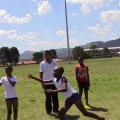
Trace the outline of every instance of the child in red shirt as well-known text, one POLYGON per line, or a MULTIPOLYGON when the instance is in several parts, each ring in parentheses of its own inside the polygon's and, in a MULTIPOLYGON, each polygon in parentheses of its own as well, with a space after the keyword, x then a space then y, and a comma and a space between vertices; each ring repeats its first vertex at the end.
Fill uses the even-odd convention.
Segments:
POLYGON ((79 57, 78 60, 78 64, 76 66, 76 78, 79 90, 79 93, 82 99, 82 94, 84 89, 85 96, 86 106, 87 107, 91 106, 88 104, 88 92, 90 85, 89 77, 88 66, 87 67, 84 63, 84 58, 83 57, 79 57))

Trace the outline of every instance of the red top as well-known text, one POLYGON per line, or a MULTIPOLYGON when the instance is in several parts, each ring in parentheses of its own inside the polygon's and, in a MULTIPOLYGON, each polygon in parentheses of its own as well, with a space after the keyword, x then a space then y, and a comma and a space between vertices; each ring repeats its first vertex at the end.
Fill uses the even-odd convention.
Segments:
POLYGON ((77 64, 76 67, 76 78, 78 82, 85 82, 89 81, 89 80, 88 70, 89 72, 88 68, 89 67, 84 64, 82 66, 79 64, 77 64))

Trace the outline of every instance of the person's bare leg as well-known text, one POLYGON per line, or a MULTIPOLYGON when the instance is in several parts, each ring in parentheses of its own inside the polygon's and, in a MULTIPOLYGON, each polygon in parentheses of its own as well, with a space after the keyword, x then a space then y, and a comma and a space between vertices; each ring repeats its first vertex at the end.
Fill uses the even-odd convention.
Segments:
POLYGON ((10 101, 6 100, 7 113, 7 120, 11 120, 12 109, 12 105, 10 101))
POLYGON ((105 118, 103 117, 101 117, 93 113, 89 112, 85 109, 83 104, 80 98, 79 100, 77 100, 75 104, 78 109, 82 112, 84 116, 86 116, 99 120, 105 120, 105 118))
POLYGON ((83 89, 79 88, 79 93, 82 100, 83 89))
POLYGON ((86 105, 89 106, 88 99, 88 90, 84 90, 85 96, 86 105))
POLYGON ((59 112, 59 116, 60 120, 65 120, 65 115, 66 113, 72 105, 65 103, 64 108, 63 106, 59 112))
POLYGON ((18 99, 14 100, 12 104, 13 104, 13 108, 14 116, 14 120, 17 120, 18 112, 18 99))

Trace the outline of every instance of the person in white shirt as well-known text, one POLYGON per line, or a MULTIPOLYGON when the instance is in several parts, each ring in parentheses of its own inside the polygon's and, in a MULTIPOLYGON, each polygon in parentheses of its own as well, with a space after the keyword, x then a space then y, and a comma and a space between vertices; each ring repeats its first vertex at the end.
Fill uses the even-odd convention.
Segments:
MULTIPOLYGON (((52 55, 50 50, 46 50, 45 53, 45 60, 43 60, 40 64, 40 79, 42 79, 44 81, 49 80, 53 80, 54 76, 53 75, 54 70, 57 65, 56 61, 53 59, 52 60, 52 55)), ((47 114, 48 114, 50 115, 52 111, 56 113, 58 113, 59 104, 58 99, 58 95, 57 91, 56 93, 50 93, 46 92, 46 89, 56 89, 56 88, 53 82, 52 81, 49 83, 47 83, 43 85, 43 87, 45 90, 45 98, 46 98, 45 102, 45 106, 47 114)))
POLYGON ((11 120, 12 109, 13 109, 14 115, 14 120, 17 120, 18 112, 18 100, 15 88, 15 86, 17 82, 16 77, 14 76, 12 76, 13 68, 10 66, 9 66, 5 68, 6 76, 1 78, 0 81, 0 86, 3 85, 5 90, 5 97, 6 101, 7 113, 7 120, 11 120))
POLYGON ((47 81, 43 81, 40 79, 31 75, 31 74, 28 75, 28 79, 29 78, 36 80, 40 82, 42 82, 42 84, 51 82, 52 81, 53 81, 57 89, 58 90, 48 89, 45 91, 49 93, 53 93, 60 92, 65 98, 65 103, 63 107, 61 109, 59 113, 59 116, 60 120, 65 120, 65 115, 66 113, 74 103, 78 109, 83 113, 83 115, 99 120, 105 120, 105 118, 103 117, 101 117, 91 112, 88 112, 85 108, 81 100, 81 98, 78 92, 73 88, 71 86, 68 81, 66 77, 63 77, 64 69, 63 67, 59 67, 55 69, 54 72, 54 78, 55 76, 54 80, 47 81))

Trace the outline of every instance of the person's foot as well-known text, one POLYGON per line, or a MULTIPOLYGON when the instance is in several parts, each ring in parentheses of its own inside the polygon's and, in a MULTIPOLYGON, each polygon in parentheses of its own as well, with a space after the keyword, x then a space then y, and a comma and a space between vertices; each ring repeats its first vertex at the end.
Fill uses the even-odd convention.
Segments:
POLYGON ((52 115, 50 111, 49 113, 47 113, 50 117, 52 115))
POLYGON ((59 114, 59 110, 55 110, 57 111, 53 111, 53 113, 58 114, 59 114))
POLYGON ((85 108, 89 110, 90 109, 91 109, 90 105, 85 105, 85 108))

